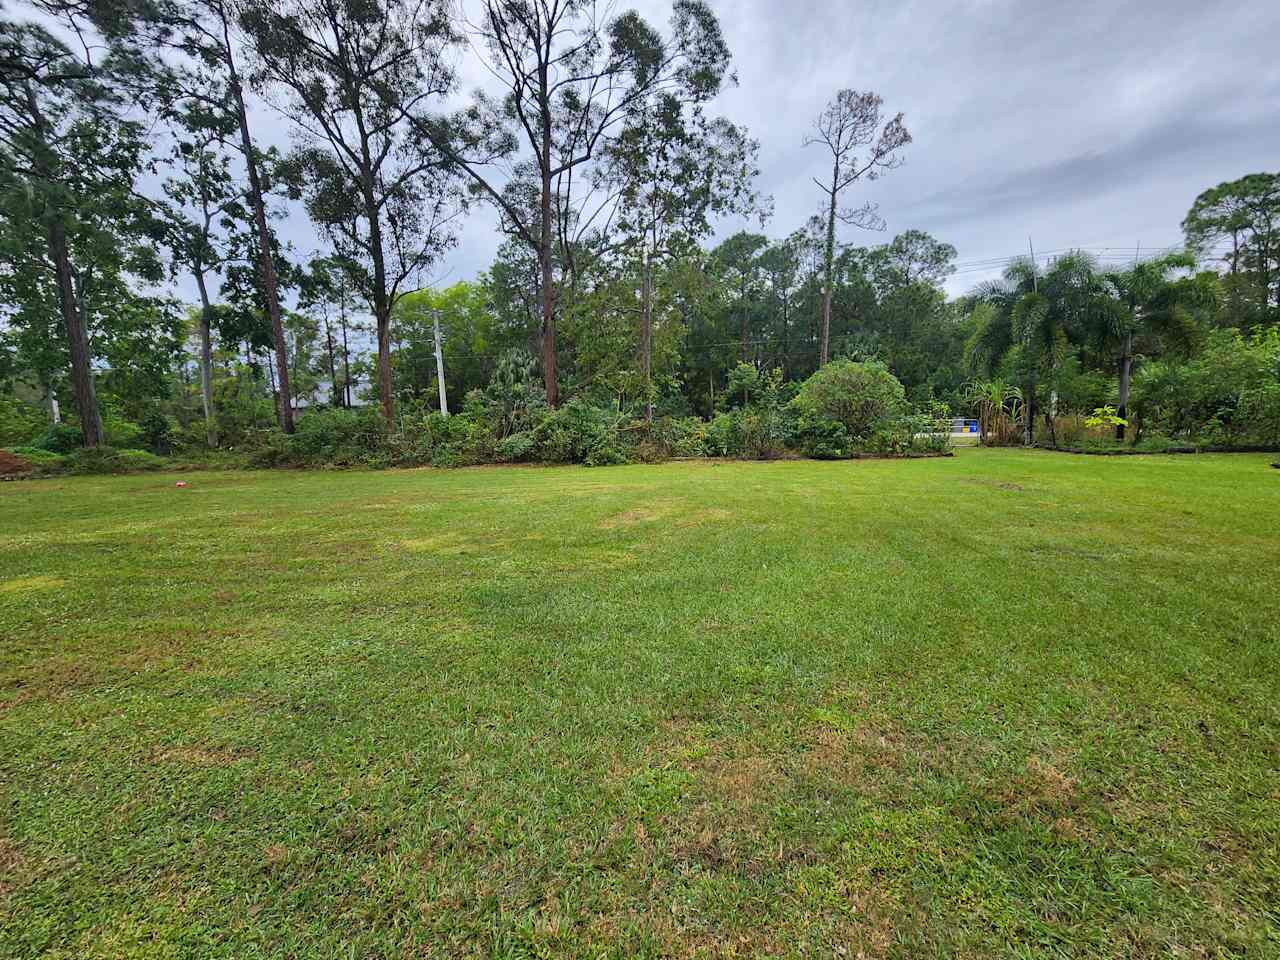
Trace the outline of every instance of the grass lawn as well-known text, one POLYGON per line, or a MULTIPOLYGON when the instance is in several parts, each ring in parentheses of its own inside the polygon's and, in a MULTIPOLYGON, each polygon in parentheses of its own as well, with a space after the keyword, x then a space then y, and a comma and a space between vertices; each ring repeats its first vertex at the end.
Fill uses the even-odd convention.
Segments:
POLYGON ((1093 458, 1037 452, 964 449, 952 460, 684 464, 637 467, 321 473, 241 472, 172 474, 0 484, 0 957, 801 957, 1280 956, 1280 480, 1267 455, 1093 458))

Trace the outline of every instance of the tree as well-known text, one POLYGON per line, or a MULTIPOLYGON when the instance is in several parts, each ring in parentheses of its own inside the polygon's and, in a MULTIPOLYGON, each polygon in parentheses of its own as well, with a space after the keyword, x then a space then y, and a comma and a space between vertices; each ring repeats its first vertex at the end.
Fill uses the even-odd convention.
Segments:
POLYGON ((323 326, 332 404, 338 407, 349 407, 353 405, 350 334, 365 331, 352 317, 353 306, 357 298, 357 290, 352 277, 360 273, 359 266, 335 255, 313 260, 308 269, 302 272, 299 281, 299 309, 318 315, 323 326))
MULTIPOLYGON (((226 143, 236 131, 235 117, 223 110, 209 109, 200 98, 192 98, 174 110, 176 140, 173 161, 181 175, 165 179, 164 190, 173 207, 170 244, 176 273, 179 268, 189 273, 196 282, 200 300, 198 321, 200 385, 207 444, 212 448, 218 445, 213 389, 213 361, 212 328, 214 305, 209 290, 209 277, 218 273, 230 257, 226 235, 249 219, 240 202, 240 191, 232 176, 226 143)), ((211 84, 206 87, 206 99, 214 99, 217 88, 211 84)))
POLYGON ((312 217, 325 228, 339 255, 364 267, 357 277, 373 312, 377 333, 379 398, 386 427, 392 426, 391 321, 395 304, 409 279, 421 274, 453 240, 447 226, 456 214, 458 195, 443 168, 442 156, 413 122, 434 99, 445 96, 453 82, 443 56, 454 41, 445 0, 249 0, 240 19, 252 39, 264 76, 289 90, 288 111, 309 144, 292 154, 291 173, 312 217))
POLYGON ((588 167, 603 156, 625 122, 651 98, 663 93, 694 101, 710 98, 722 83, 730 59, 717 19, 703 0, 675 0, 668 39, 632 11, 601 20, 598 6, 589 0, 484 0, 481 21, 470 28, 490 56, 489 70, 506 88, 500 101, 479 94, 467 110, 426 127, 431 138, 469 178, 475 191, 496 205, 509 231, 534 252, 538 260, 542 365, 548 403, 554 407, 558 400, 556 311, 559 288, 555 270, 573 272, 573 248, 610 201, 596 198, 588 167), (522 140, 531 154, 506 183, 498 178, 517 154, 522 140))
POLYGON ((239 132, 239 146, 247 182, 247 195, 256 241, 252 246, 259 278, 257 286, 271 332, 279 397, 278 416, 281 427, 287 434, 294 431, 294 416, 288 376, 289 369, 278 270, 274 257, 277 247, 270 230, 266 199, 268 184, 264 183, 262 154, 256 149, 250 128, 243 81, 232 36, 236 10, 233 0, 150 0, 144 3, 119 4, 120 8, 137 17, 141 34, 155 43, 162 44, 187 58, 180 68, 187 71, 173 82, 183 92, 171 94, 175 101, 187 98, 199 109, 213 115, 222 113, 229 128, 239 132))
POLYGON ((442 350, 450 409, 458 410, 468 391, 485 387, 494 368, 495 359, 501 349, 491 314, 487 307, 487 292, 483 284, 461 281, 441 290, 423 289, 406 294, 396 305, 398 344, 392 359, 398 390, 431 400, 438 396, 433 327, 437 314, 442 336, 442 350))
POLYGON ((646 421, 652 421, 652 337, 654 310, 654 268, 659 261, 688 252, 711 232, 714 215, 745 214, 761 207, 761 201, 750 185, 758 172, 755 163, 758 146, 739 128, 721 118, 709 120, 701 113, 701 100, 685 101, 669 91, 640 104, 629 116, 621 133, 608 147, 609 165, 604 177, 618 190, 619 198, 612 229, 624 254, 638 260, 640 276, 639 358, 646 421))
POLYGON ((1105 350, 1119 349, 1119 388, 1116 414, 1122 422, 1116 425, 1116 440, 1124 440, 1129 410, 1129 394, 1137 346, 1146 355, 1169 348, 1186 355, 1201 336, 1200 311, 1216 304, 1216 291, 1203 280, 1188 278, 1188 282, 1174 280, 1172 274, 1195 267, 1194 257, 1185 253, 1174 253, 1137 263, 1126 269, 1107 272, 1101 279, 1113 299, 1109 309, 1097 310, 1094 340, 1105 350))
MULTIPOLYGON (((94 379, 90 322, 104 315, 102 294, 118 296, 125 273, 158 280, 159 263, 152 254, 158 230, 149 205, 134 192, 134 183, 143 166, 147 144, 142 125, 126 116, 127 107, 148 76, 151 64, 124 44, 98 34, 74 6, 50 3, 47 10, 81 42, 78 52, 40 24, 6 22, 0 37, 0 189, 8 250, 15 259, 16 283, 26 298, 48 298, 57 302, 75 402, 85 446, 100 445, 103 435, 94 379)), ((41 312, 27 299, 27 319, 41 312)))
POLYGON ((760 253, 768 246, 768 238, 764 235, 741 231, 728 238, 711 251, 711 265, 726 288, 725 304, 729 315, 737 320, 740 362, 747 362, 750 354, 752 322, 761 291, 761 270, 760 253))
POLYGON ((1182 224, 1188 247, 1202 256, 1207 255, 1219 242, 1230 239, 1230 248, 1224 257, 1228 269, 1231 318, 1234 325, 1250 325, 1250 314, 1256 314, 1261 321, 1267 319, 1274 287, 1275 306, 1280 309, 1280 173, 1257 173, 1217 185, 1197 197, 1182 224))
POLYGON ((955 247, 950 244, 939 241, 926 232, 912 229, 896 236, 883 250, 886 261, 901 274, 902 281, 909 284, 919 281, 936 285, 955 272, 953 262, 958 254, 955 247))
POLYGON ((831 152, 832 170, 828 182, 814 177, 814 182, 823 191, 826 220, 824 266, 824 292, 820 339, 819 366, 828 360, 836 221, 865 228, 882 229, 883 225, 874 204, 869 202, 859 207, 840 207, 840 195, 859 179, 876 179, 881 173, 903 163, 897 152, 911 142, 911 137, 903 123, 903 114, 899 113, 881 127, 882 98, 874 93, 846 89, 838 92, 815 122, 815 134, 805 138, 804 145, 822 144, 831 152), (865 155, 858 152, 864 147, 870 148, 865 155))

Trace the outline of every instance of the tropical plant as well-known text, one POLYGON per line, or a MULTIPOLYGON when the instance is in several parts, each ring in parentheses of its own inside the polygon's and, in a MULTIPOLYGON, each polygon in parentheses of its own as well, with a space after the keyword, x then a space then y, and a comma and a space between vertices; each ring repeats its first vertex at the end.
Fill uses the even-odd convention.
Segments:
POLYGON ((1022 394, 1017 386, 1002 379, 997 378, 983 381, 973 380, 965 386, 964 399, 976 408, 978 415, 980 443, 984 445, 1008 445, 1014 434, 1014 426, 1020 413, 1022 394))

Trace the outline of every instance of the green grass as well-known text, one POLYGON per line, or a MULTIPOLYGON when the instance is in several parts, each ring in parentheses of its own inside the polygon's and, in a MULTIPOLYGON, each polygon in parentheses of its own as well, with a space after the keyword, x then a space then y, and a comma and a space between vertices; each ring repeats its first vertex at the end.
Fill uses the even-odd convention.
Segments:
POLYGON ((0 484, 0 957, 803 957, 1280 956, 1280 476, 1265 455, 1095 458, 1016 450, 963 450, 952 460, 676 464, 599 469, 194 474, 80 478, 0 484))

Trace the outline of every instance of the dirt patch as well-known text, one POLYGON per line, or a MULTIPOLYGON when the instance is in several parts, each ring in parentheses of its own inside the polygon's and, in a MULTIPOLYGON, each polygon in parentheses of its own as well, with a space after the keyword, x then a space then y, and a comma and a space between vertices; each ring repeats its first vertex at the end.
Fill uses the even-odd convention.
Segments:
POLYGON ((252 756, 251 751, 230 751, 221 749, 190 746, 183 746, 154 751, 147 759, 153 763, 172 763, 203 767, 212 767, 227 766, 252 756))
POLYGON ((1023 492, 1027 489, 1023 485, 1009 481, 999 481, 983 478, 966 478, 963 482, 974 485, 992 487, 1009 492, 1023 492))
POLYGON ((1041 815, 1051 817, 1064 835, 1075 828, 1069 816, 1079 804, 1078 782, 1049 761, 1033 756, 1028 759, 1024 772, 1016 776, 998 792, 998 799, 1009 811, 1019 815, 1041 815))
POLYGON ((597 525, 599 529, 608 530, 623 529, 657 521, 666 517, 672 512, 672 505, 665 501, 658 501, 629 509, 604 520, 597 525))
POLYGON ((0 450, 0 478, 15 478, 25 476, 33 471, 33 465, 23 458, 4 450, 0 450))
POLYGON ((17 888, 16 879, 27 861, 14 844, 6 838, 0 837, 0 897, 6 896, 17 888))

